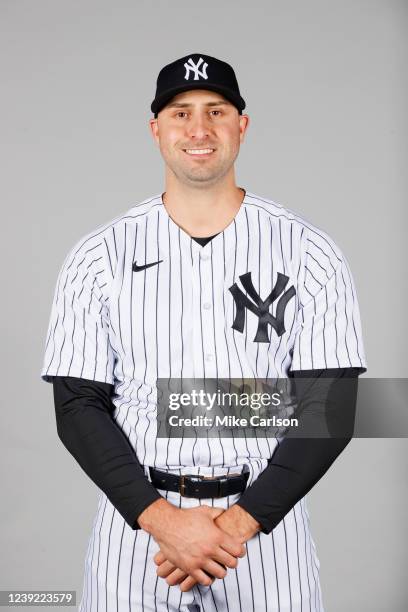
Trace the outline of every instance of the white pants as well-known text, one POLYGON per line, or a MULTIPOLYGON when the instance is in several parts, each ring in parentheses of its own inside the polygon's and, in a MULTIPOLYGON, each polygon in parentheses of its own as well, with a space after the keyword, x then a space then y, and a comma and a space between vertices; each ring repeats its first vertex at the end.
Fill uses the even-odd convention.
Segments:
MULTIPOLYGON (((310 530, 309 517, 305 498, 301 499, 270 534, 258 533, 246 543, 247 554, 238 560, 238 568, 229 570, 225 579, 216 579, 210 587, 195 585, 191 591, 182 593, 178 586, 168 586, 164 579, 157 576, 153 558, 159 548, 152 536, 142 530, 133 531, 101 491, 98 509, 88 546, 85 563, 84 586, 78 612, 164 612, 182 611, 225 612, 324 612, 319 577, 320 564, 310 530)), ((182 497, 179 493, 158 490, 162 496, 178 507, 187 508, 205 504, 218 507, 227 508, 239 499, 240 494, 217 499, 198 499, 182 497)), ((201 468, 195 467, 172 473, 198 473, 206 475, 218 475, 236 472, 238 468, 201 468)), ((253 482, 265 467, 265 462, 255 461, 248 463, 250 474, 247 487, 253 482)))

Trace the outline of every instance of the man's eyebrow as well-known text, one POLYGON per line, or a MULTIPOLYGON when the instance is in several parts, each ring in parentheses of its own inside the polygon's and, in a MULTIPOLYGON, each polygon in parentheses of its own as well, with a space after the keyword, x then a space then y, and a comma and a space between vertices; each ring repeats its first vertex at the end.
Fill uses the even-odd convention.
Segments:
MULTIPOLYGON (((190 107, 193 105, 190 103, 173 102, 166 105, 169 108, 185 108, 190 107)), ((213 101, 205 103, 205 106, 209 107, 213 106, 226 105, 231 105, 231 103, 227 101, 221 100, 217 101, 213 101)))

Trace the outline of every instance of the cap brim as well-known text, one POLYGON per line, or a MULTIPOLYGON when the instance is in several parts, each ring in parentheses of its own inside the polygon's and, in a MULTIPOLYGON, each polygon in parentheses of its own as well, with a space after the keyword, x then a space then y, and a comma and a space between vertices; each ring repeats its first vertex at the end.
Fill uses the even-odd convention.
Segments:
POLYGON ((151 111, 156 114, 162 110, 173 97, 180 93, 194 89, 202 89, 216 92, 222 95, 241 111, 245 108, 246 104, 242 97, 227 88, 218 85, 200 82, 190 83, 169 89, 165 93, 154 100, 151 105, 151 111))

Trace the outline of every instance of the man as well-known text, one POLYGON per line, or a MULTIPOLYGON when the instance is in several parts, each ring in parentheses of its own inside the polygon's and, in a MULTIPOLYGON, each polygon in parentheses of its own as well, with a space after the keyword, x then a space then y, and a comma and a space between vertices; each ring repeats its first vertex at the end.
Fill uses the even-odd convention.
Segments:
MULTIPOLYGON (((347 261, 330 236, 287 209, 236 185, 234 164, 250 123, 233 69, 227 63, 203 54, 191 54, 163 67, 159 75, 149 128, 165 162, 165 192, 141 202, 124 214, 87 235, 70 252, 60 270, 50 322, 42 377, 53 382, 58 432, 62 441, 102 492, 87 552, 81 612, 159 610, 237 610, 323 611, 318 558, 311 534, 305 496, 345 447, 351 437, 315 440, 271 437, 159 438, 157 434, 157 379, 294 378, 300 383, 305 376, 315 379, 310 415, 325 403, 324 378, 357 377, 366 367, 357 297, 347 261)), ((346 400, 353 406, 355 393, 346 400)))

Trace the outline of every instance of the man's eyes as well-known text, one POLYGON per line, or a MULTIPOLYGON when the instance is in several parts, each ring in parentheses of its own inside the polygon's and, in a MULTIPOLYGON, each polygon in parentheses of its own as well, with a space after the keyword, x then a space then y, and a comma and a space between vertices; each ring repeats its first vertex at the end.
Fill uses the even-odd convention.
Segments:
MULTIPOLYGON (((219 110, 214 109, 209 111, 210 115, 212 114, 212 116, 219 116, 223 113, 219 110)), ((184 111, 180 111, 176 113, 176 116, 182 118, 188 114, 188 113, 184 111)))

